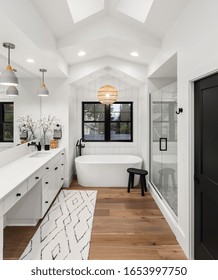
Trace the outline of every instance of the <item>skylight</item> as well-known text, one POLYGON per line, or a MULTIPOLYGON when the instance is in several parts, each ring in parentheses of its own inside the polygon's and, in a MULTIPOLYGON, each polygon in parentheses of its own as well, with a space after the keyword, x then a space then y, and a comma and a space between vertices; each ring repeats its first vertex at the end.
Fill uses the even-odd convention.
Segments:
POLYGON ((92 15, 104 9, 104 0, 91 0, 93 1, 87 0, 67 0, 68 5, 73 19, 74 23, 76 23, 83 20, 92 15))
POLYGON ((154 0, 118 0, 116 7, 116 10, 140 22, 145 23, 147 17, 152 6, 154 0))

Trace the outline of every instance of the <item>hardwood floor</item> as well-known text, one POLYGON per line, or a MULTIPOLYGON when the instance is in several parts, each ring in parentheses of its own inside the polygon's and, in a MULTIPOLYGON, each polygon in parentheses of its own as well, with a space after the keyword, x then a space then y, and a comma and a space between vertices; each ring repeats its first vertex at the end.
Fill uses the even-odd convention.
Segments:
MULTIPOLYGON (((182 260, 186 258, 174 235, 150 194, 146 193, 144 197, 141 197, 140 188, 131 189, 131 193, 127 193, 126 188, 85 188, 78 185, 75 179, 70 186, 71 189, 86 190, 97 189, 98 193, 91 241, 89 260, 122 260, 126 259, 139 260, 153 260, 157 259, 174 260, 182 260)), ((4 231, 4 259, 18 259, 24 250, 32 236, 38 227, 6 227, 4 231)))

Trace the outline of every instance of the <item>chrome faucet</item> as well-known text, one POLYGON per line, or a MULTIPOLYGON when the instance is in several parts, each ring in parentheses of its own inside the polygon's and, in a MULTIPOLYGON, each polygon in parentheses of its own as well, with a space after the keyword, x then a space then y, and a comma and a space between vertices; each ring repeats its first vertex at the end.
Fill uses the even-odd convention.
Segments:
POLYGON ((85 142, 85 139, 81 138, 81 139, 77 141, 76 146, 77 148, 78 146, 79 156, 81 156, 81 149, 85 147, 85 144, 82 144, 82 142, 85 142))

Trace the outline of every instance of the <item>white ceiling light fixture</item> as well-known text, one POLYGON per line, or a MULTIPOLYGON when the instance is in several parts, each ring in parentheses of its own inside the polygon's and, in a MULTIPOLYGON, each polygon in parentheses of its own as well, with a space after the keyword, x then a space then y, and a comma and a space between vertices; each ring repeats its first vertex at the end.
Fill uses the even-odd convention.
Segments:
POLYGON ((131 55, 131 56, 135 57, 139 57, 139 53, 135 51, 134 51, 130 53, 131 55))
POLYGON ((81 57, 86 55, 86 52, 84 51, 80 51, 79 53, 78 51, 78 56, 81 57))
POLYGON ((42 80, 40 88, 38 92, 38 96, 44 96, 42 97, 47 96, 49 95, 49 92, 45 84, 44 79, 44 73, 48 71, 45 69, 39 69, 40 72, 42 72, 42 80))
POLYGON ((6 91, 6 95, 12 97, 18 96, 19 94, 18 89, 14 86, 9 86, 6 91))
POLYGON ((34 59, 30 58, 29 57, 26 61, 29 63, 34 63, 35 62, 34 59))
POLYGON ((10 64, 10 51, 11 49, 15 49, 15 45, 11 43, 3 43, 3 47, 7 48, 8 50, 8 64, 5 70, 1 73, 0 80, 0 84, 10 86, 17 86, 18 84, 18 79, 13 70, 12 66, 10 64))

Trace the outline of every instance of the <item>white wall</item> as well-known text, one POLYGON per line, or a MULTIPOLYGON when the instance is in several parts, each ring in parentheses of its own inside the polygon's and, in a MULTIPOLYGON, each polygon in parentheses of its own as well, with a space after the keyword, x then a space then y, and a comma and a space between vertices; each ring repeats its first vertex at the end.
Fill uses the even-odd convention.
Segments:
POLYGON ((138 101, 139 107, 138 122, 139 126, 138 135, 139 141, 139 145, 141 156, 143 159, 144 164, 143 167, 147 170, 149 170, 149 109, 147 105, 148 103, 149 105, 149 97, 147 93, 147 84, 139 89, 139 97, 138 101))
POLYGON ((40 99, 37 95, 37 91, 40 84, 40 80, 36 78, 29 78, 23 79, 25 78, 20 78, 19 81, 18 92, 19 90, 19 96, 15 97, 7 97, 5 93, 7 87, 2 87, 1 100, 3 101, 14 102, 14 143, 0 143, 0 152, 2 151, 20 144, 19 131, 18 125, 19 126, 18 120, 19 116, 23 115, 21 116, 31 115, 32 119, 36 121, 40 118, 40 99))
POLYGON ((76 90, 72 85, 71 88, 71 95, 69 99, 69 177, 71 181, 75 172, 75 165, 74 160, 76 156, 76 145, 75 147, 76 140, 77 134, 76 136, 77 118, 77 101, 76 90))
POLYGON ((19 134, 19 129, 18 127, 19 123, 17 122, 18 118, 22 115, 22 116, 31 115, 32 119, 36 121, 40 119, 40 99, 37 94, 40 84, 40 79, 35 78, 37 79, 25 78, 27 79, 19 79, 19 84, 18 88, 19 92, 19 96, 13 98, 14 104, 14 144, 16 145, 20 143, 19 134))
MULTIPOLYGON (((111 84, 115 86, 118 89, 119 95, 118 101, 133 101, 133 142, 129 143, 121 142, 123 143, 113 142, 98 142, 100 143, 93 142, 89 142, 85 143, 85 148, 81 150, 83 155, 92 154, 122 154, 141 155, 141 150, 139 146, 139 140, 138 133, 139 129, 138 122, 139 117, 138 100, 139 92, 138 88, 133 87, 125 83, 118 79, 113 78, 111 84)), ((80 139, 82 135, 82 101, 98 101, 97 96, 97 92, 100 87, 107 82, 107 77, 103 77, 85 86, 76 89, 77 99, 77 122, 76 128, 77 134, 76 140, 80 139)))
POLYGON ((190 218, 193 207, 193 202, 191 198, 191 194, 193 190, 193 157, 192 135, 193 127, 191 126, 192 122, 193 107, 191 102, 193 93, 189 82, 197 79, 202 76, 218 70, 218 40, 217 33, 218 19, 217 15, 218 5, 218 0, 192 0, 172 27, 163 41, 161 49, 156 57, 149 67, 149 72, 148 76, 155 72, 168 58, 177 53, 178 73, 178 107, 182 107, 184 111, 178 118, 178 195, 179 199, 178 204, 178 219, 177 238, 184 250, 187 256, 191 257, 191 230, 193 223, 190 218))
POLYGON ((72 169, 72 153, 70 152, 70 148, 72 144, 70 140, 70 136, 72 133, 72 131, 70 135, 70 116, 69 109, 70 111, 69 101, 72 94, 72 90, 67 79, 61 79, 56 78, 52 79, 46 79, 46 85, 49 90, 49 97, 41 97, 41 115, 47 116, 50 114, 56 117, 59 121, 62 127, 62 138, 59 142, 59 147, 65 147, 66 151, 65 156, 66 154, 65 169, 65 186, 69 186, 71 178, 72 169))

